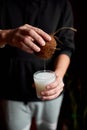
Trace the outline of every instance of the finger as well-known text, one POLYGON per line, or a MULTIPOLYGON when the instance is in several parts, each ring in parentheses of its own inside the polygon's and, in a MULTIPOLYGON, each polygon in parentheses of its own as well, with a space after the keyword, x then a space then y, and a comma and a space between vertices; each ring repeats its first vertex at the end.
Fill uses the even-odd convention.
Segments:
POLYGON ((62 87, 58 92, 52 95, 46 96, 48 95, 42 96, 42 100, 49 100, 57 98, 61 93, 62 93, 63 89, 62 87))
MULTIPOLYGON (((10 41, 13 43, 10 43, 11 45, 23 50, 29 53, 33 53, 33 49, 28 46, 30 45, 26 44, 25 39, 26 38, 21 35, 17 34, 17 35, 14 36, 16 37, 12 37, 14 38, 10 41)), ((33 40, 33 39, 32 38, 32 40, 33 40)))
POLYGON ((63 84, 64 86, 63 80, 61 78, 57 77, 55 81, 52 83, 47 85, 46 88, 48 90, 56 88, 56 86, 60 86, 58 85, 63 84))
POLYGON ((29 28, 33 29, 35 31, 44 38, 44 39, 49 41, 50 39, 51 41, 51 38, 49 34, 43 31, 43 30, 36 27, 34 27, 30 25, 27 24, 26 27, 29 28))
POLYGON ((34 43, 34 39, 33 38, 29 36, 25 36, 21 34, 18 33, 17 36, 16 34, 12 41, 14 43, 12 45, 17 47, 28 52, 32 53, 32 51, 34 51, 39 52, 40 50, 40 48, 34 43))
POLYGON ((17 44, 17 46, 18 48, 23 50, 24 51, 28 53, 34 53, 34 51, 24 43, 22 42, 19 43, 21 44, 17 44))
POLYGON ((20 32, 21 35, 26 36, 26 35, 32 37, 34 40, 35 41, 41 45, 44 46, 45 44, 45 40, 37 33, 35 28, 29 25, 25 25, 19 28, 20 32))
POLYGON ((38 33, 31 29, 29 31, 29 35, 37 42, 35 43, 39 43, 37 44, 43 46, 45 45, 45 41, 38 33))
POLYGON ((41 51, 40 50, 40 47, 38 46, 34 43, 34 39, 30 37, 26 36, 25 38, 24 36, 24 43, 33 50, 37 52, 41 51))
POLYGON ((64 84, 62 82, 61 84, 52 89, 43 91, 40 93, 44 96, 48 96, 55 95, 57 93, 61 90, 63 90, 64 86, 64 84))
POLYGON ((42 30, 38 28, 34 28, 35 31, 45 39, 45 40, 50 41, 51 39, 50 35, 45 32, 42 30))

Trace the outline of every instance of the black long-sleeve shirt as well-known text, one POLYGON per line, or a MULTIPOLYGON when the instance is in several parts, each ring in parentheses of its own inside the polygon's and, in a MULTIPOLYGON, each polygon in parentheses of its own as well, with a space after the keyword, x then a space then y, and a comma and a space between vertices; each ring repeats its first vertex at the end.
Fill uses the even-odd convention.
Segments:
MULTIPOLYGON (((1 0, 0 3, 0 28, 3 29, 9 29, 18 27, 25 24, 29 24, 37 27, 42 29, 48 33, 51 34, 57 31, 59 28, 64 27, 73 27, 73 18, 72 9, 70 3, 66 0, 11 0, 1 0)), ((32 101, 39 100, 36 96, 35 88, 32 87, 33 81, 33 73, 38 70, 44 69, 44 60, 39 58, 34 54, 30 54, 23 51, 15 47, 12 47, 8 45, 4 46, 6 47, 0 49, 0 97, 12 100, 17 100, 32 101)), ((67 54, 70 58, 75 48, 74 43, 74 31, 68 29, 66 30, 59 31, 61 32, 55 35, 63 42, 63 46, 60 51, 55 51, 55 54, 50 59, 46 60, 46 69, 50 69, 53 70, 54 62, 55 58, 60 54, 67 54)))

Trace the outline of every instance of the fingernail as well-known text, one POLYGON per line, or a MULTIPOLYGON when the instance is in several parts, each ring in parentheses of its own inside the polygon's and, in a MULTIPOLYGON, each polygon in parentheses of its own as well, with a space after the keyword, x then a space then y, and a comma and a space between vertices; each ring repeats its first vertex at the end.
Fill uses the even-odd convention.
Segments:
POLYGON ((51 37, 49 35, 49 40, 51 40, 51 37))
POLYGON ((40 43, 42 43, 42 46, 45 46, 45 42, 44 41, 40 43))

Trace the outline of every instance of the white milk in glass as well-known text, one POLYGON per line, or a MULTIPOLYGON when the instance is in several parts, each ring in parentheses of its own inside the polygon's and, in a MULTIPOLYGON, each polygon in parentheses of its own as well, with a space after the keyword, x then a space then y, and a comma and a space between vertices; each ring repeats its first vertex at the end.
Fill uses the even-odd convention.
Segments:
POLYGON ((49 70, 43 70, 35 72, 33 78, 34 78, 35 88, 36 86, 37 97, 40 98, 41 96, 41 94, 40 94, 42 90, 44 90, 47 85, 55 81, 56 77, 55 73, 53 71, 49 70))

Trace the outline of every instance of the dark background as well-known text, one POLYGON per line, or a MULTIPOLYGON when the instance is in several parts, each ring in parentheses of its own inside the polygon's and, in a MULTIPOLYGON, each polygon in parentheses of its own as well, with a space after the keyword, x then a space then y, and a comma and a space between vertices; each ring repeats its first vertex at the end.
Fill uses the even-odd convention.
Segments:
POLYGON ((87 48, 86 50, 87 43, 87 39, 86 41, 87 35, 87 8, 86 4, 87 5, 85 1, 77 0, 70 0, 70 1, 72 5, 74 15, 75 27, 77 30, 75 41, 76 47, 76 53, 75 57, 76 61, 75 59, 76 66, 75 64, 76 70, 77 70, 79 75, 83 77, 86 74, 87 70, 86 65, 87 67, 86 59, 87 59, 86 57, 87 53, 86 55, 87 48))
POLYGON ((86 77, 87 69, 87 48, 86 50, 87 46, 87 6, 86 1, 76 0, 70 0, 72 7, 74 15, 74 26, 77 30, 76 34, 75 35, 75 44, 76 48, 75 53, 72 58, 72 59, 68 72, 68 76, 66 76, 65 87, 65 94, 60 115, 60 118, 58 126, 58 130, 87 130, 87 94, 86 95, 87 89, 87 85, 86 81, 87 75, 86 77))

